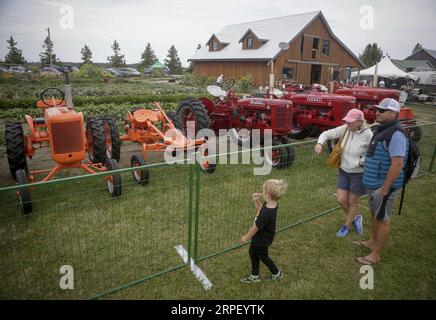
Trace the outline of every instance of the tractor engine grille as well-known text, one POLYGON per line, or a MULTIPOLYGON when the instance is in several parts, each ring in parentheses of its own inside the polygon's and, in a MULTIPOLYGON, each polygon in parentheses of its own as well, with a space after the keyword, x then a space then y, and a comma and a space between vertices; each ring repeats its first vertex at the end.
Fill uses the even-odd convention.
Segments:
POLYGON ((275 128, 280 129, 284 129, 286 128, 289 121, 288 122, 287 115, 287 110, 285 109, 279 109, 277 108, 274 113, 274 120, 275 128))
POLYGON ((83 146, 82 138, 83 134, 82 129, 83 131, 82 125, 80 121, 74 121, 72 122, 67 122, 53 123, 51 126, 51 134, 53 142, 54 153, 59 154, 78 152, 82 150, 83 146))

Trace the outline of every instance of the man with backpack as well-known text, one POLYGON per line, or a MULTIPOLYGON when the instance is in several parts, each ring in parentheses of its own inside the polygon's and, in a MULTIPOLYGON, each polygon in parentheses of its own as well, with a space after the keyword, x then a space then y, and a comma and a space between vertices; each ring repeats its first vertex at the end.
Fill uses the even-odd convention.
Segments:
POLYGON ((371 141, 366 155, 364 168, 363 183, 368 190, 369 200, 369 208, 373 215, 370 239, 366 241, 358 241, 357 243, 371 249, 371 254, 357 259, 359 263, 367 265, 372 265, 380 261, 380 254, 388 237, 389 237, 391 213, 395 199, 400 190, 404 186, 405 180, 405 172, 403 169, 406 163, 409 149, 409 141, 407 133, 398 121, 398 117, 400 110, 400 105, 396 100, 389 98, 385 98, 377 107, 376 117, 377 121, 380 125, 377 129, 371 141))

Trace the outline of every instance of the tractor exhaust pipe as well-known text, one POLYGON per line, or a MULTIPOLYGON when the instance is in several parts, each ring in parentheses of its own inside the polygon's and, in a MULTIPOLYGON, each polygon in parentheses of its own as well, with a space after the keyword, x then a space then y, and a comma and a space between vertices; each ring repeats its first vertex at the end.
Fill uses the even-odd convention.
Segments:
POLYGON ((69 77, 68 70, 65 70, 65 77, 66 83, 64 87, 66 107, 71 110, 74 107, 72 99, 72 89, 69 77))

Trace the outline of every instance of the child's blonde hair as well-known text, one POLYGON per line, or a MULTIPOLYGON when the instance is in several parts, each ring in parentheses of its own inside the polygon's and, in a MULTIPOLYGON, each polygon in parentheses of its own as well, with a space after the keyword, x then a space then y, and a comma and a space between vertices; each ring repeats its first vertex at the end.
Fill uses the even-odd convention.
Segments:
POLYGON ((263 185, 263 191, 270 196, 272 200, 276 201, 281 198, 280 197, 284 195, 287 189, 288 185, 284 180, 272 179, 268 179, 263 185))

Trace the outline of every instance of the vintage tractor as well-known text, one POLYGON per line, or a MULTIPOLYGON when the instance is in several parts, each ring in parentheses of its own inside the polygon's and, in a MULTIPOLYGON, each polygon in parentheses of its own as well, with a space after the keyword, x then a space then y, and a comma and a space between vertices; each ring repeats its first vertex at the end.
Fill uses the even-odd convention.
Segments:
MULTIPOLYGON (((212 129, 219 136, 219 129, 226 129, 230 131, 230 136, 240 144, 250 139, 251 130, 256 129, 260 129, 261 135, 261 144, 265 129, 271 129, 272 133, 272 143, 274 147, 292 142, 288 136, 292 129, 292 102, 278 99, 262 98, 241 98, 237 97, 232 89, 235 82, 232 78, 223 82, 222 87, 210 86, 207 88, 210 95, 215 98, 202 97, 198 99, 191 98, 180 102, 176 112, 182 123, 184 132, 186 132, 188 122, 192 120, 195 125, 195 132, 208 128, 212 129)), ((273 148, 272 152, 267 152, 267 160, 271 163, 273 167, 280 169, 291 165, 295 158, 295 148, 292 146, 281 147, 273 148)))
POLYGON ((295 139, 303 139, 307 137, 318 137, 321 132, 344 124, 342 120, 349 110, 356 107, 355 101, 355 97, 311 91, 307 91, 303 93, 298 93, 287 91, 281 98, 292 102, 293 122, 293 130, 290 136, 295 139))
MULTIPOLYGON (((356 97, 356 107, 362 110, 368 123, 373 124, 376 119, 376 110, 375 106, 379 104, 384 98, 391 98, 399 101, 400 96, 400 92, 399 90, 362 86, 354 86, 344 87, 335 82, 334 85, 334 93, 344 95, 356 97)), ((415 115, 410 107, 401 107, 399 115, 399 120, 403 126, 412 126, 416 125, 415 115)), ((406 128, 413 140, 417 142, 421 139, 422 133, 422 129, 419 127, 415 127, 411 128, 406 128)))
MULTIPOLYGON (((181 125, 178 118, 173 111, 164 112, 158 102, 154 102, 155 109, 134 108, 129 111, 126 116, 124 125, 125 135, 119 136, 115 121, 110 118, 105 118, 106 138, 107 150, 108 154, 116 159, 120 158, 119 147, 119 141, 129 141, 141 143, 142 151, 134 154, 131 158, 131 167, 142 167, 147 165, 147 152, 164 151, 171 146, 173 155, 178 150, 186 151, 199 149, 202 156, 207 156, 207 143, 204 139, 192 140, 185 137, 181 131, 181 125)), ((144 185, 148 184, 150 175, 148 168, 141 168, 132 172, 134 180, 138 183, 144 185)), ((203 171, 207 173, 211 173, 216 169, 216 164, 212 163, 209 160, 205 159, 200 161, 200 166, 203 171)))
MULTIPOLYGON (((106 157, 103 120, 94 118, 87 121, 85 130, 83 113, 73 111, 71 92, 71 86, 66 84, 66 95, 60 90, 56 88, 44 89, 36 106, 42 110, 42 117, 34 118, 25 114, 25 119, 30 131, 30 135, 25 135, 21 123, 15 122, 7 122, 5 128, 5 137, 7 154, 10 171, 19 186, 37 181, 47 181, 51 179, 61 170, 79 168, 90 174, 118 169, 117 160, 106 157), (54 168, 42 170, 30 170, 27 165, 27 158, 32 158, 37 150, 46 147, 50 147, 52 159, 57 163, 54 168), (37 179, 37 175, 46 174, 43 178, 37 179), (85 160, 87 151, 90 157, 85 160)), ((105 177, 108 191, 112 197, 121 195, 121 177, 119 173, 105 177)), ((22 213, 27 214, 32 212, 32 203, 30 193, 31 188, 26 188, 18 191, 22 213)))

